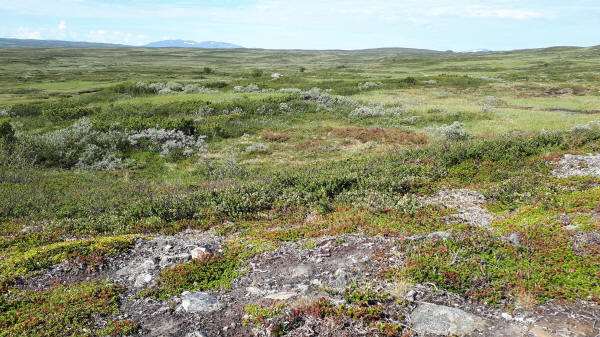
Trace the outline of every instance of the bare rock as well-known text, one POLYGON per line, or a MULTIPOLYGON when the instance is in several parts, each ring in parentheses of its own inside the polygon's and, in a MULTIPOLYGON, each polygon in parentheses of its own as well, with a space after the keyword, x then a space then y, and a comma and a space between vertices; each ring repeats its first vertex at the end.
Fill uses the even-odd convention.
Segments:
POLYGON ((552 172, 554 176, 564 178, 576 176, 595 176, 600 177, 600 155, 576 155, 566 154, 563 158, 559 160, 552 172))
POLYGON ((266 299, 268 299, 280 301, 284 301, 297 296, 298 294, 294 292, 280 292, 276 293, 265 296, 266 299))
POLYGON ((427 303, 423 303, 416 308, 411 315, 411 319, 413 323, 413 329, 421 332, 445 335, 468 335, 479 329, 483 329, 486 325, 486 321, 479 317, 471 314, 459 309, 450 307, 427 303))
POLYGON ((151 275, 147 273, 141 273, 135 278, 134 287, 138 288, 142 288, 151 283, 153 278, 152 275, 151 275))
POLYGON ((486 200, 484 196, 478 192, 465 189, 454 189, 441 191, 425 200, 426 202, 434 204, 440 204, 446 207, 450 207, 455 209, 460 213, 452 215, 457 219, 476 226, 487 227, 491 224, 493 217, 483 206, 485 204, 486 200))
POLYGON ((191 259, 191 255, 186 253, 182 253, 184 254, 180 254, 169 256, 162 256, 160 259, 160 267, 163 268, 168 267, 174 264, 188 261, 191 259))
POLYGON ((211 254, 211 252, 208 248, 204 247, 198 247, 190 251, 190 255, 192 259, 200 259, 205 257, 211 254))
POLYGON ((189 292, 181 294, 183 295, 180 308, 179 310, 189 313, 210 312, 220 310, 222 306, 215 296, 205 292, 189 292))

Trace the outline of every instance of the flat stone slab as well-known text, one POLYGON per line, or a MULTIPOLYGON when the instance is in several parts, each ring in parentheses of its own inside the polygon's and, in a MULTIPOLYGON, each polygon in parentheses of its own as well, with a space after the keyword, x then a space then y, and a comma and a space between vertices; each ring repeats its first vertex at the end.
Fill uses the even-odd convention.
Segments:
POLYGON ((218 301, 216 297, 208 293, 204 292, 190 292, 186 294, 183 294, 181 305, 181 309, 185 312, 191 313, 206 312, 210 312, 215 311, 221 309, 222 305, 218 301))
POLYGON ((485 320, 477 316, 471 314, 459 309, 450 307, 427 303, 423 303, 416 308, 410 316, 413 324, 412 328, 417 331, 442 335, 467 335, 478 329, 484 328, 486 324, 485 320))

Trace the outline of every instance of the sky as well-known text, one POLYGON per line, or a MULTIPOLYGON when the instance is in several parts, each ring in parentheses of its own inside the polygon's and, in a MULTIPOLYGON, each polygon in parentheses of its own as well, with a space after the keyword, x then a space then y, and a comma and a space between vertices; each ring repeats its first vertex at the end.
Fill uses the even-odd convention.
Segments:
POLYGON ((178 0, 119 1, 114 0, 0 0, 0 37, 101 42, 140 45, 159 40, 180 39, 199 41, 222 41, 253 48, 286 49, 360 49, 384 47, 399 47, 462 51, 477 49, 506 50, 564 45, 575 46, 600 45, 600 0, 402 0, 239 0, 206 0, 202 1, 178 0))

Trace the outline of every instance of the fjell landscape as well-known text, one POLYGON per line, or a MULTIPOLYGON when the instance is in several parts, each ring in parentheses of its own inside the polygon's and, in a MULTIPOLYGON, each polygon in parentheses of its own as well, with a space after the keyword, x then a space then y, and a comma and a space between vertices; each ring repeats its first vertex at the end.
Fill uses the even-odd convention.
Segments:
POLYGON ((600 7, 593 1, 407 1, 401 5, 385 1, 217 1, 195 2, 172 0, 125 3, 95 0, 46 2, 29 0, 0 8, 0 150, 0 337, 45 336, 82 337, 117 336, 211 337, 216 336, 476 336, 567 337, 600 336, 600 45, 600 7))

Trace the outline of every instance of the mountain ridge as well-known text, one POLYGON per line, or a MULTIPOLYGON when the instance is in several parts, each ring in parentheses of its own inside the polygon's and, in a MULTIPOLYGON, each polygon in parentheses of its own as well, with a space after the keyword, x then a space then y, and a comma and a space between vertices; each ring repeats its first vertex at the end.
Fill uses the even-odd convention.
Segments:
POLYGON ((206 41, 198 42, 190 40, 163 40, 150 43, 143 46, 143 47, 156 48, 190 48, 213 49, 237 49, 244 48, 242 46, 225 42, 213 41, 206 41))

